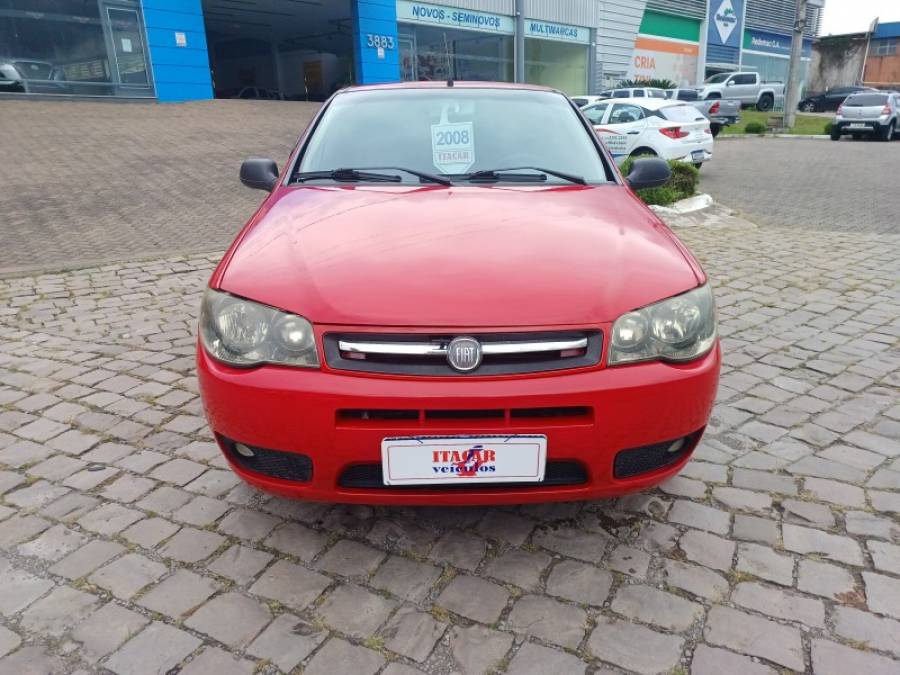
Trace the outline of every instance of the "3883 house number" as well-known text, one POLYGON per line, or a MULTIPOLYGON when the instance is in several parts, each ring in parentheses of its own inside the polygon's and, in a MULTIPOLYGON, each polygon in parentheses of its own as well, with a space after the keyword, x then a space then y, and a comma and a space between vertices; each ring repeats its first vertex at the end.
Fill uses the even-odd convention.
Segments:
POLYGON ((372 34, 366 34, 366 45, 371 48, 382 49, 389 49, 391 50, 395 48, 395 39, 391 36, 372 34))

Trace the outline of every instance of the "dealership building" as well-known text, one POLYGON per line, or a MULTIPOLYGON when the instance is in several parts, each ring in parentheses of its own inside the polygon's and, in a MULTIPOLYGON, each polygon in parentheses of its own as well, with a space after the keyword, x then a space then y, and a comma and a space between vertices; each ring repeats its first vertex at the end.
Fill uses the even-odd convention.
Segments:
MULTIPOLYGON (((452 79, 522 81, 554 87, 572 94, 591 93, 625 78, 664 78, 685 86, 716 72, 752 68, 769 80, 786 78, 794 14, 794 0, 432 0, 423 3, 410 0, 0 0, 0 96, 108 97, 180 101, 221 97, 320 100, 344 85, 402 81, 452 79)), ((820 21, 821 0, 811 0, 803 54, 807 55, 820 21)))

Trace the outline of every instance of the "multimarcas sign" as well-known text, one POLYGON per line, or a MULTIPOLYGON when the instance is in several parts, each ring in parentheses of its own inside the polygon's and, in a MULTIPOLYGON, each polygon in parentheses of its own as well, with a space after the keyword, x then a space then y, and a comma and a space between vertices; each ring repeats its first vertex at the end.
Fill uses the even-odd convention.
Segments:
POLYGON ((557 23, 553 23, 530 19, 526 19, 525 24, 525 33, 527 37, 535 37, 570 42, 586 44, 590 41, 590 28, 557 23))

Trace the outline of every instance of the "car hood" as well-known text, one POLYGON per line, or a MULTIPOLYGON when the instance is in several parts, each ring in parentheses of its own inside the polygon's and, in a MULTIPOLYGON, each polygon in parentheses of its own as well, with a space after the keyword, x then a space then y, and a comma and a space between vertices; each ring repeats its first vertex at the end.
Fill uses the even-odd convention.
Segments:
POLYGON ((280 188, 233 249, 214 285, 228 292, 305 316, 315 323, 349 325, 475 327, 570 326, 612 321, 623 313, 697 286, 703 273, 667 227, 625 187, 611 184, 592 187, 379 187, 340 186, 280 188))

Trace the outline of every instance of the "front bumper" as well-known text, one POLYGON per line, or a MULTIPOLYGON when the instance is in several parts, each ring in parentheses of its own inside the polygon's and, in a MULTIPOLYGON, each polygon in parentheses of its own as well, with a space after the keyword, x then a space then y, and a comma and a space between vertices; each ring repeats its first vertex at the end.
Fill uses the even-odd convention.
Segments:
POLYGON ((443 378, 382 376, 267 366, 250 370, 233 369, 216 362, 198 347, 198 376, 203 401, 210 426, 222 445, 222 437, 253 446, 308 455, 313 460, 312 478, 308 481, 283 480, 244 469, 225 453, 233 469, 249 484, 278 495, 316 501, 419 505, 489 504, 579 500, 615 496, 649 488, 678 472, 690 457, 689 451, 677 463, 626 479, 613 477, 613 459, 619 451, 690 435, 704 429, 713 405, 721 362, 718 344, 707 356, 689 364, 673 365, 657 362, 529 376, 497 378, 443 378), (380 462, 381 440, 389 436, 507 434, 546 434, 548 445, 548 461, 565 460, 583 465, 587 479, 578 485, 451 488, 350 488, 339 485, 339 479, 349 467, 380 462), (570 407, 590 408, 591 415, 568 419, 430 419, 424 416, 410 420, 357 419, 343 417, 339 411, 351 409, 463 410, 570 407))

